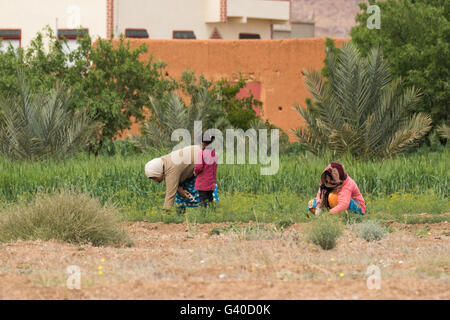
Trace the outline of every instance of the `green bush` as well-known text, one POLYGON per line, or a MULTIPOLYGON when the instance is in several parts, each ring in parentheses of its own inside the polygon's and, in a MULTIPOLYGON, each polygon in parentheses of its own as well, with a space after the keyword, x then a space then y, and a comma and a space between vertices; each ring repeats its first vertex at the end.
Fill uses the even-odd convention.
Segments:
POLYGON ((368 220, 357 225, 356 228, 357 235, 367 241, 381 240, 384 236, 386 232, 386 230, 374 220, 368 220))
POLYGON ((318 216, 312 223, 312 225, 308 231, 307 236, 307 240, 312 243, 320 246, 322 249, 327 250, 333 249, 336 245, 336 240, 342 233, 341 227, 337 218, 327 213, 318 216))
POLYGON ((351 31, 351 38, 365 56, 370 52, 371 48, 379 46, 387 59, 393 76, 403 78, 406 86, 414 86, 421 89, 423 96, 421 103, 417 106, 409 106, 408 111, 411 115, 417 112, 424 112, 431 115, 434 127, 449 121, 450 99, 450 92, 448 82, 450 75, 450 45, 449 36, 450 2, 446 0, 404 0, 400 1, 394 0, 370 0, 369 3, 358 0, 361 11, 355 18, 356 22, 351 31), (369 5, 377 4, 381 11, 381 30, 367 28, 367 21, 372 15, 367 9, 369 5))
POLYGON ((116 211, 113 207, 102 206, 98 200, 87 195, 63 191, 58 193, 37 195, 35 199, 29 203, 23 202, 7 209, 0 214, 0 243, 22 240, 41 240, 45 241, 54 240, 76 244, 90 244, 97 246, 113 245, 117 246, 129 244, 127 234, 122 228, 116 211))

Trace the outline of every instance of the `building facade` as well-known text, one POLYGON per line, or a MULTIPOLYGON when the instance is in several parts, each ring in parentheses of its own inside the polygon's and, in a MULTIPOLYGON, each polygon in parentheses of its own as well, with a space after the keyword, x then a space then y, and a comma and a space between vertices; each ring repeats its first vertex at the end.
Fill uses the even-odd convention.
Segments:
POLYGON ((114 34, 126 33, 126 29, 143 29, 147 31, 149 39, 197 39, 201 40, 214 39, 223 39, 232 40, 253 38, 262 39, 271 39, 272 25, 276 23, 283 24, 288 24, 290 15, 290 1, 242 0, 143 0, 113 0, 113 30, 114 34))
POLYGON ((74 42, 78 35, 76 29, 83 28, 83 34, 87 33, 94 38, 102 38, 117 37, 122 33, 131 38, 170 39, 225 39, 229 40, 244 39, 271 39, 273 35, 273 25, 289 25, 290 20, 291 0, 285 0, 41 0, 37 1, 23 0, 0 0, 0 37, 3 41, 3 48, 10 43, 13 47, 28 46, 31 40, 46 26, 50 26, 59 37, 74 42))
POLYGON ((37 1, 33 0, 0 0, 0 39, 2 39, 2 47, 4 48, 10 43, 15 47, 25 47, 29 45, 31 40, 36 37, 37 32, 42 31, 47 25, 51 27, 58 36, 73 40, 77 35, 76 30, 83 26, 84 31, 94 36, 98 36, 103 38, 107 36, 107 4, 108 0, 41 0, 37 1))

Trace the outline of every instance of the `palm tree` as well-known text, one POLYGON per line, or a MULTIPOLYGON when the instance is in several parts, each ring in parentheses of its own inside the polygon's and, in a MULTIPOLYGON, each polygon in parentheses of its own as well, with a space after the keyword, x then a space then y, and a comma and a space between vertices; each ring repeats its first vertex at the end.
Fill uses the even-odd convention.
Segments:
POLYGON ((47 158, 64 159, 78 151, 87 144, 89 140, 99 132, 101 126, 92 120, 86 111, 74 112, 70 110, 71 102, 70 91, 66 90, 63 85, 57 84, 56 89, 47 94, 34 94, 22 75, 19 75, 19 95, 6 98, 0 98, 0 109, 2 113, 2 123, 0 129, 0 152, 11 159, 20 160, 39 160, 47 158))
POLYGON ((312 96, 312 100, 306 100, 306 108, 296 107, 296 111, 305 119, 307 126, 293 131, 300 141, 307 149, 316 154, 321 154, 329 150, 336 154, 350 154, 359 158, 386 158, 406 151, 415 145, 431 128, 431 117, 420 112, 409 118, 406 110, 417 105, 420 100, 420 96, 418 90, 414 88, 403 88, 401 79, 392 80, 388 65, 383 59, 381 50, 377 48, 373 49, 367 58, 363 58, 357 48, 350 41, 336 54, 327 51, 329 67, 329 77, 326 81, 318 71, 304 72, 306 86, 312 96))
POLYGON ((203 130, 211 128, 223 129, 230 126, 229 122, 225 119, 221 110, 221 105, 214 93, 205 87, 200 90, 191 96, 189 105, 186 105, 178 94, 172 91, 163 99, 150 98, 150 109, 151 115, 148 121, 143 124, 141 130, 141 136, 133 135, 130 138, 131 142, 138 148, 143 151, 156 150, 169 150, 179 142, 171 140, 172 133, 177 129, 185 129, 189 131, 193 142, 194 136, 194 121, 201 121, 203 130))
MULTIPOLYGON (((148 120, 142 124, 141 131, 141 135, 131 135, 130 140, 134 146, 143 151, 154 151, 158 153, 170 150, 180 142, 171 140, 173 132, 178 129, 184 129, 188 130, 191 136, 191 143, 194 143, 194 121, 202 121, 202 131, 212 128, 221 130, 223 134, 225 129, 233 129, 233 125, 227 116, 227 112, 223 102, 229 102, 230 96, 229 91, 225 95, 220 86, 212 86, 213 83, 201 78, 199 85, 192 84, 188 79, 184 85, 189 89, 183 90, 183 98, 172 90, 166 97, 160 98, 156 98, 150 97, 149 109, 151 114, 148 120)), ((248 122, 248 129, 278 129, 266 121, 263 121, 260 117, 248 122)), ((280 137, 281 147, 285 148, 289 145, 288 136, 282 131, 280 137)), ((185 77, 192 77, 192 74, 186 72, 185 77)), ((270 142, 270 135, 267 140, 270 142)), ((270 144, 269 142, 268 146, 270 151, 270 144)))

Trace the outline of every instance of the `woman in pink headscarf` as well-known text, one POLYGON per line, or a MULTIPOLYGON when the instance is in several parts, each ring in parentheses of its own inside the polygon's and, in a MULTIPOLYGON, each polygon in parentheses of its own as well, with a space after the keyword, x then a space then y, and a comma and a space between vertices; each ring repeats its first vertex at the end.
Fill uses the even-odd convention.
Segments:
POLYGON ((307 209, 315 214, 319 214, 322 209, 326 209, 335 214, 348 210, 356 214, 365 214, 366 208, 364 199, 360 192, 358 187, 354 180, 347 174, 343 165, 337 162, 331 162, 324 170, 321 176, 318 192, 316 198, 309 201, 307 209), (337 205, 331 199, 337 195, 337 205))

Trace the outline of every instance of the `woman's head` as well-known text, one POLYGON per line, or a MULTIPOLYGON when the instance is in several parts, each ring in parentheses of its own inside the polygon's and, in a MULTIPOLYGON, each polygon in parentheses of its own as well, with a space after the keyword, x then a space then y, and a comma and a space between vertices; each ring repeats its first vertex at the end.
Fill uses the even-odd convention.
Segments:
POLYGON ((338 187, 342 185, 347 178, 347 174, 343 165, 337 162, 331 162, 325 169, 322 174, 321 179, 321 185, 324 185, 325 187, 333 189, 338 187))
POLYGON ((331 208, 329 201, 329 194, 335 193, 339 192, 343 184, 347 178, 347 174, 343 165, 337 162, 331 162, 324 170, 321 176, 320 182, 321 196, 320 207, 325 208, 331 208))
POLYGON ((202 147, 203 149, 212 143, 215 139, 216 138, 212 135, 207 133, 203 133, 202 138, 202 147))
POLYGON ((161 158, 155 158, 147 163, 145 166, 145 173, 148 178, 153 180, 159 183, 163 180, 164 168, 163 162, 161 158))

